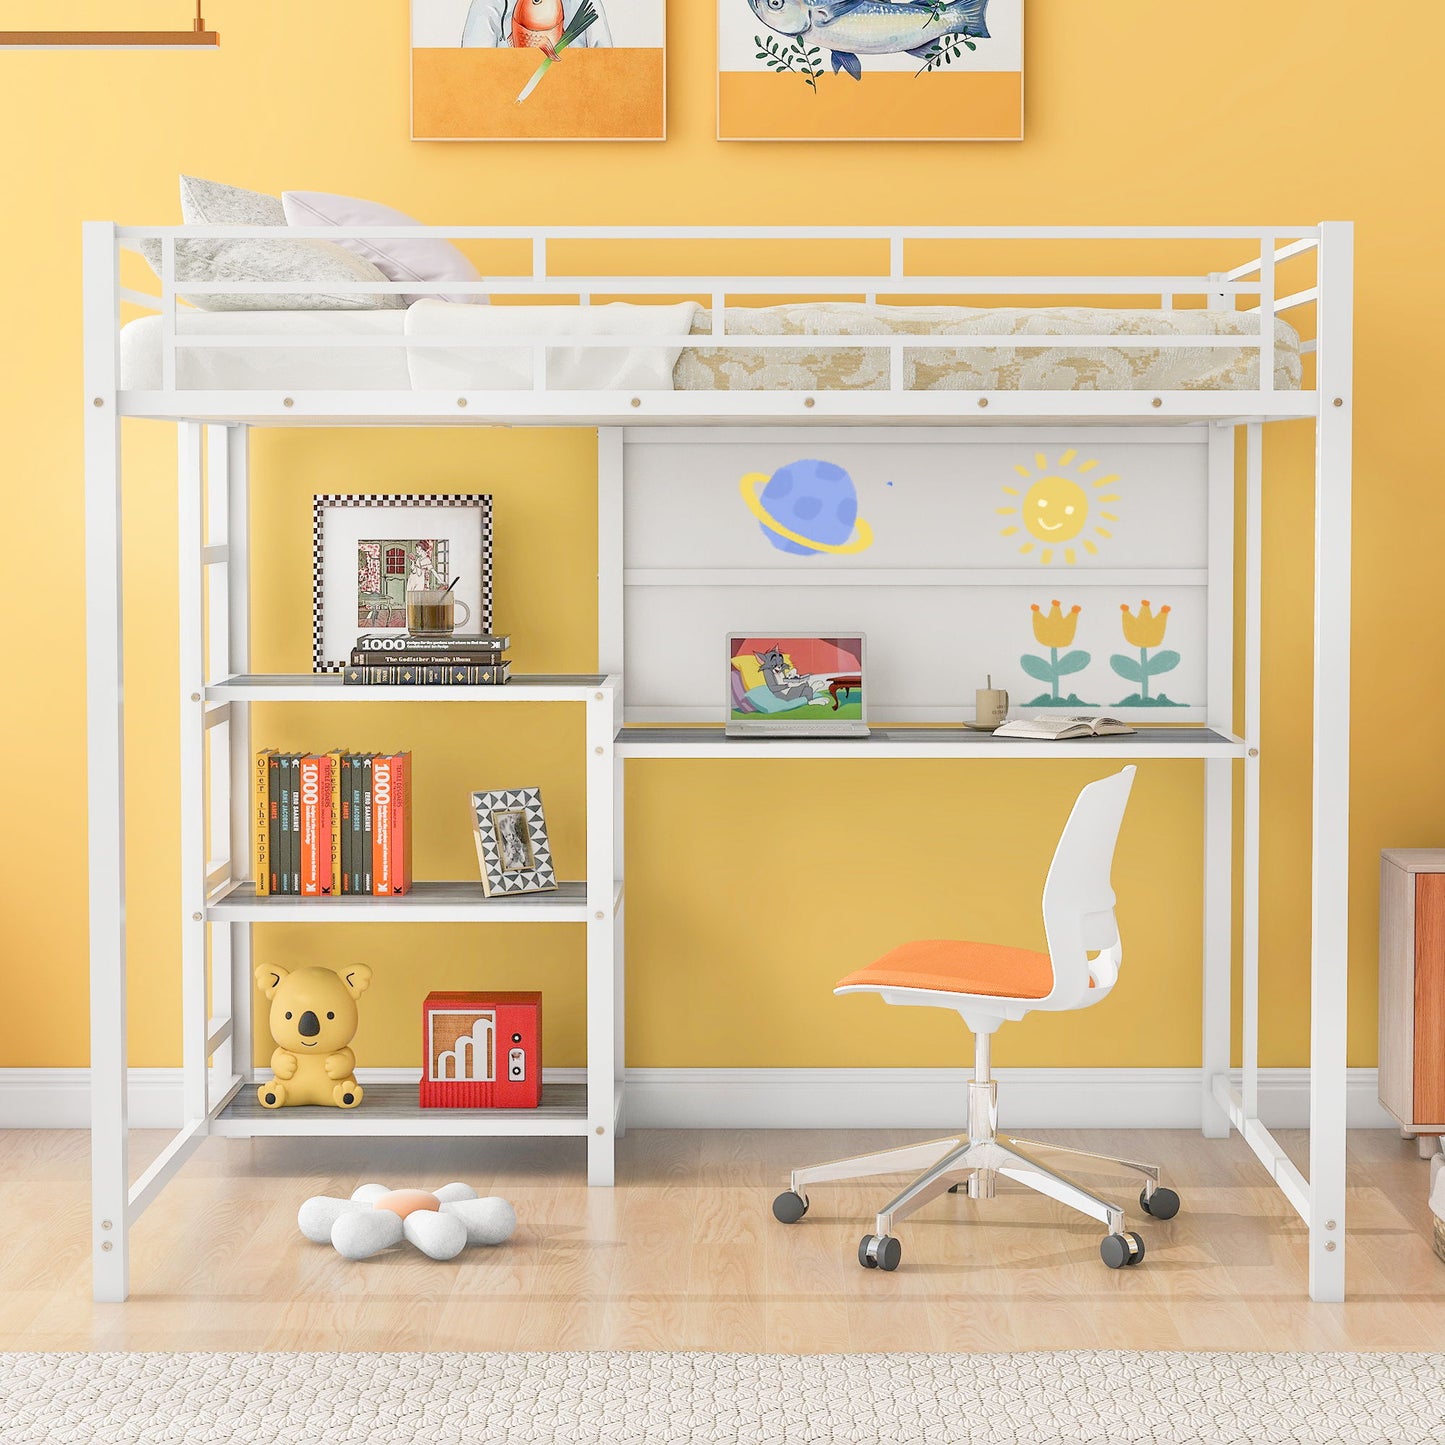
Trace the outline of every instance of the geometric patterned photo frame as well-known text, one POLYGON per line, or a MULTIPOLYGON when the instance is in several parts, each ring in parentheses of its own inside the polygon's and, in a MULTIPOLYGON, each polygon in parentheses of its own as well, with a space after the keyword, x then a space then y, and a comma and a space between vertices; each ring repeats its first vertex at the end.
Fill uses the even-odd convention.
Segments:
POLYGON ((322 494, 313 497, 312 666, 315 673, 342 672, 361 631, 404 630, 406 620, 396 602, 403 601, 409 572, 435 556, 451 575, 426 585, 445 585, 458 576, 455 596, 471 610, 467 633, 488 633, 492 630, 492 496, 485 494, 322 494), (359 600, 368 588, 396 594, 382 616, 370 613, 359 600))
POLYGON ((471 794, 474 830, 485 897, 554 890, 557 885, 546 829, 541 795, 538 787, 476 792, 471 794))

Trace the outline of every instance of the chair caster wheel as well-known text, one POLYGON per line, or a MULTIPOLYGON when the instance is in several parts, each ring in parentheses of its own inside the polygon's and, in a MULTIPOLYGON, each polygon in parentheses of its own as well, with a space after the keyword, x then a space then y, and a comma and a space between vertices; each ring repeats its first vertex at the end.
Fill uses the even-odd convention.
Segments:
POLYGON ((901 1260, 901 1244, 897 1239, 890 1236, 865 1235, 860 1242, 858 1253, 859 1262, 864 1268, 871 1269, 877 1268, 890 1272, 897 1269, 901 1260))
POLYGON ((1145 1252, 1144 1240, 1137 1233, 1129 1232, 1120 1235, 1106 1235, 1100 1246, 1100 1254, 1104 1263, 1111 1269, 1119 1269, 1137 1264, 1144 1258, 1145 1252))
POLYGON ((807 1199, 790 1190, 778 1195, 773 1201, 772 1210, 775 1218, 780 1222, 786 1224, 796 1223, 804 1217, 809 1207, 807 1199))
POLYGON ((1181 1201, 1177 1192, 1162 1186, 1157 1186, 1152 1196, 1148 1196, 1146 1191, 1141 1191, 1139 1202, 1142 1210, 1147 1214, 1159 1220, 1167 1220, 1173 1218, 1179 1212, 1181 1201))

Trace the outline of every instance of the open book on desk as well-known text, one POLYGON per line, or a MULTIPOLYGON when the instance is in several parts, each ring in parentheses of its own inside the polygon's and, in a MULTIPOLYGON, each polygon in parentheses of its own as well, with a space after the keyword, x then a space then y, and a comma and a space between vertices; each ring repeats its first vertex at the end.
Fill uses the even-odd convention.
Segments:
POLYGON ((1133 734, 1137 730, 1119 719, 1100 714, 1055 718, 1027 718, 1008 721, 994 731, 993 736, 997 738, 1019 738, 1031 740, 1068 740, 1093 736, 1133 734))

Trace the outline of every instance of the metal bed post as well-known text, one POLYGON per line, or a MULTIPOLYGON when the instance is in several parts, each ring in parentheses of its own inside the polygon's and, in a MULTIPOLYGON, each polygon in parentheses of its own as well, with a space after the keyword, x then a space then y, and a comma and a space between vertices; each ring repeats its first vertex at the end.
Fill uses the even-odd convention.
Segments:
MULTIPOLYGON (((229 674, 229 593, 227 582, 229 550, 228 459, 228 427, 212 426, 206 429, 205 497, 203 551, 205 647, 203 682, 229 674)), ((222 704, 205 708, 206 836, 207 879, 204 893, 208 902, 213 890, 212 870, 224 870, 224 882, 234 880, 236 863, 244 861, 250 849, 238 847, 235 819, 249 816, 250 778, 236 775, 231 704, 222 704)), ((210 1107, 210 1087, 217 1074, 229 1084, 233 1071, 233 1044, 229 1004, 232 994, 232 940, 229 928, 219 925, 206 931, 209 976, 207 1036, 207 1113, 210 1107)))
POLYGON ((1263 426, 1253 422, 1245 428, 1245 550, 1244 737, 1249 746, 1244 766, 1243 816, 1242 957, 1242 1074, 1240 1096, 1243 1117, 1251 1122, 1259 1119, 1258 1075, 1259 1053, 1259 926, 1260 802, 1261 782, 1259 749, 1262 721, 1261 681, 1263 426))
MULTIPOLYGON (((224 429, 227 520, 227 550, 224 573, 227 598, 228 647, 227 674, 247 673, 250 667, 249 427, 229 426, 224 429)), ((252 925, 247 922, 214 925, 217 930, 229 928, 231 1056, 232 1074, 243 1086, 253 1079, 252 999, 252 925)), ((234 699, 230 704, 229 738, 232 755, 232 790, 240 804, 231 811, 231 856, 242 877, 249 871, 250 811, 244 801, 250 798, 252 752, 249 702, 234 699)))
MULTIPOLYGON (((612 953, 614 1029, 612 1062, 615 1094, 618 1101, 614 1142, 625 1134, 627 1101, 626 1084, 625 930, 625 765, 623 759, 614 753, 611 786, 613 813, 613 859, 616 879, 612 892, 614 915, 611 945, 612 953)), ((614 738, 623 726, 623 689, 618 685, 613 694, 614 703, 611 726, 614 738)))
POLYGON ((622 674, 624 666, 624 468, 625 431, 619 427, 605 427, 598 430, 597 488, 598 492, 597 578, 598 590, 598 671, 604 674, 622 674))
POLYGON ((609 1186, 614 1183, 615 1154, 614 1141, 618 1118, 619 1092, 615 1075, 617 994, 613 977, 617 886, 614 798, 616 688, 620 681, 614 674, 588 695, 586 705, 586 837, 588 890, 586 935, 587 1083, 587 1136, 588 1185, 609 1186))
MULTIPOLYGON (((1201 1131, 1206 1138, 1225 1138, 1230 1133, 1230 1120, 1213 1095, 1213 1079, 1228 1074, 1231 1063, 1233 808, 1234 761, 1221 759, 1204 762, 1204 885, 1203 889, 1201 1131)), ((1233 732, 1234 686, 1233 579, 1234 571, 1234 428, 1214 423, 1209 426, 1207 448, 1208 484, 1208 725, 1226 735, 1233 732)))
POLYGON ((127 1088, 123 666, 123 627, 120 436, 118 403, 119 262, 112 223, 88 222, 83 226, 82 251, 84 298, 84 469, 86 585, 88 853, 90 988, 90 1057, 93 1295, 98 1302, 124 1301, 129 1289, 128 1191, 129 1177, 127 1088))
POLYGON ((1313 729, 1312 922, 1310 1081, 1309 1286, 1312 1300, 1342 1302, 1345 1288, 1346 1114, 1349 852, 1353 277, 1353 224, 1329 221, 1321 226, 1318 269, 1316 497, 1314 589, 1315 597, 1313 729))
MULTIPOLYGON (((620 678, 624 670, 624 493, 626 432, 616 427, 598 429, 597 495, 598 671, 620 678)), ((611 1057, 615 1096, 619 1099, 614 1140, 622 1136, 626 1128, 625 1051, 625 910, 624 761, 613 755, 611 783, 613 862, 615 884, 610 894, 614 911, 611 932, 613 983, 613 1032, 611 1057)), ((611 734, 614 738, 623 725, 623 693, 620 686, 614 691, 611 734)), ((715 326, 722 313, 719 309, 714 316, 715 326)))
POLYGON ((624 432, 618 428, 598 429, 598 667, 606 679, 586 702, 586 829, 588 896, 586 935, 587 1083, 587 1163, 589 1186, 611 1186, 615 1178, 615 1140, 623 1125, 623 994, 619 961, 622 940, 620 879, 622 875, 621 803, 621 764, 614 743, 620 724, 623 647, 623 556, 622 505, 624 432))
POLYGON ((206 1051, 207 1013, 205 916, 207 863, 205 785, 204 620, 203 509, 205 425, 184 421, 177 429, 177 481, 179 633, 179 824, 181 933, 180 944, 184 1126, 205 1119, 208 1112, 206 1051))

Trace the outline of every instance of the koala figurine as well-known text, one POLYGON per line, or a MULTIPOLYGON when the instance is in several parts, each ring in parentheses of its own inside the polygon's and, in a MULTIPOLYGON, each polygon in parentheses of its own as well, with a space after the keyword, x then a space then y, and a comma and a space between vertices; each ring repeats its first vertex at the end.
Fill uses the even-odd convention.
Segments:
POLYGON ((258 966, 255 971, 256 983, 270 1002, 269 1025, 276 1046, 271 1062, 275 1078, 258 1086, 258 1100, 265 1108, 306 1105, 329 1105, 350 1109, 360 1105, 364 1091, 355 1078, 355 1057, 349 1046, 358 1026, 357 998, 369 985, 373 973, 367 965, 354 964, 341 973, 317 965, 292 971, 272 966, 258 966))

